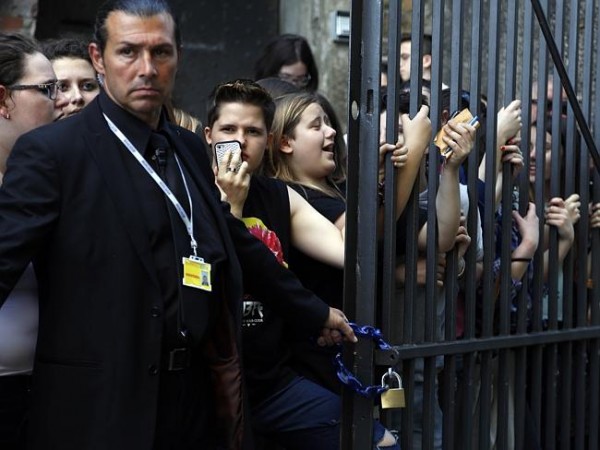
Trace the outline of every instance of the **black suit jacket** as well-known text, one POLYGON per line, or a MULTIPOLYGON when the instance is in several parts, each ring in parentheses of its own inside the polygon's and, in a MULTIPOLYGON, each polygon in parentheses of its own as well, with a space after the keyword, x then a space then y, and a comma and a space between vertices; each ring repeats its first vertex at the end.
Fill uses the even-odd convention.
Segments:
MULTIPOLYGON (((38 278, 40 309, 39 334, 34 369, 33 403, 30 428, 31 448, 42 449, 152 449, 158 391, 157 367, 160 361, 163 323, 156 313, 163 305, 143 219, 126 170, 119 161, 126 149, 108 129, 97 99, 77 116, 33 131, 21 137, 12 152, 0 192, 0 306, 29 262, 33 259, 38 278)), ((316 332, 328 316, 327 306, 303 288, 292 274, 279 264, 264 245, 250 235, 243 224, 232 216, 220 201, 203 143, 195 134, 169 124, 168 131, 182 163, 205 198, 221 232, 215 239, 222 239, 228 256, 222 283, 225 288, 220 321, 207 349, 216 374, 217 413, 225 418, 222 422, 227 439, 226 448, 238 448, 242 421, 240 364, 237 349, 239 344, 242 285, 262 298, 283 316, 301 325, 306 332, 316 332)))

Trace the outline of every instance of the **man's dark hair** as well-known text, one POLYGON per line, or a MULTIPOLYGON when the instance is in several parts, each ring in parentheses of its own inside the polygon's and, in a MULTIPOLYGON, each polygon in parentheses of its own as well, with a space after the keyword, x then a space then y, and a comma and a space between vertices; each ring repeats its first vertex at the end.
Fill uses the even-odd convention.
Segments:
MULTIPOLYGON (((428 34, 424 34, 423 36, 422 43, 422 55, 431 55, 432 53, 432 36, 428 34)), ((401 43, 408 41, 412 41, 412 35, 409 33, 403 33, 400 42, 401 43)))
POLYGON ((282 66, 294 64, 298 62, 303 62, 306 66, 310 79, 305 90, 314 91, 318 90, 319 76, 318 71, 313 54, 307 41, 304 37, 292 34, 283 34, 268 43, 255 65, 255 80, 270 77, 277 77, 282 66))
POLYGON ((110 12, 119 11, 131 15, 135 15, 141 17, 149 17, 164 13, 170 15, 174 20, 175 38, 177 47, 181 48, 181 36, 178 22, 169 4, 166 0, 107 0, 99 9, 97 13, 94 28, 93 40, 99 47, 101 52, 104 51, 108 36, 107 37, 106 21, 110 12))
MULTIPOLYGON (((450 109, 451 91, 448 87, 447 89, 442 89, 441 93, 441 97, 440 106, 442 111, 446 110, 451 113, 450 109)), ((466 108, 470 108, 470 93, 467 91, 461 90, 459 101, 458 111, 462 110, 466 108)))
POLYGON ((270 131, 272 125, 275 112, 275 104, 270 94, 262 87, 252 80, 242 79, 238 79, 233 81, 217 85, 210 96, 210 100, 208 104, 207 121, 207 126, 212 127, 219 117, 221 106, 225 103, 241 103, 253 105, 258 107, 262 110, 267 131, 270 131))
POLYGON ((31 55, 41 51, 38 45, 34 40, 22 35, 11 33, 0 33, 0 84, 4 86, 10 86, 16 83, 23 77, 25 69, 25 59, 27 55, 31 55))
POLYGON ((88 50, 88 45, 83 41, 71 38, 65 38, 61 39, 55 39, 42 42, 42 51, 50 61, 57 59, 66 57, 69 58, 83 59, 87 61, 91 64, 92 62, 88 50))
MULTIPOLYGON (((410 82, 403 82, 398 89, 398 106, 399 114, 410 114, 410 82)), ((380 110, 382 111, 387 108, 388 96, 388 86, 382 86, 380 93, 381 97, 380 102, 380 110)), ((421 97, 421 104, 429 106, 428 98, 423 94, 421 97)))

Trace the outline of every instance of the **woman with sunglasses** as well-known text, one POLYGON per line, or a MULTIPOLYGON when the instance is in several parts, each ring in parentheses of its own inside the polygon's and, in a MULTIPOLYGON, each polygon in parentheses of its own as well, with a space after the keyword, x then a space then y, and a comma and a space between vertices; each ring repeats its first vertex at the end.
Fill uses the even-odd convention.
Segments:
MULTIPOLYGON (((36 43, 25 37, 13 34, 0 34, 0 185, 6 168, 7 159, 17 139, 23 134, 35 128, 53 121, 65 102, 61 96, 55 103, 57 93, 56 77, 50 62, 40 51, 36 43)), ((37 336, 38 310, 37 285, 31 264, 22 275, 20 280, 0 310, 0 449, 11 450, 24 448, 24 436, 29 385, 37 336)))
POLYGON ((292 84, 298 88, 313 92, 318 89, 319 79, 318 70, 310 47, 306 39, 302 36, 291 34, 285 34, 279 36, 266 45, 262 54, 257 61, 255 67, 255 80, 258 80, 269 77, 276 77, 292 84))

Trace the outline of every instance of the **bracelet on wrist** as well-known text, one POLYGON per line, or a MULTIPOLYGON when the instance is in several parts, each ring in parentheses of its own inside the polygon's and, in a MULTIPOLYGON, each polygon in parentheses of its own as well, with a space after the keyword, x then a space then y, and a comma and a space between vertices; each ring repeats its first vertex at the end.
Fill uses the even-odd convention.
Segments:
POLYGON ((532 258, 530 257, 513 257, 512 259, 511 257, 511 262, 531 262, 532 260, 532 258))

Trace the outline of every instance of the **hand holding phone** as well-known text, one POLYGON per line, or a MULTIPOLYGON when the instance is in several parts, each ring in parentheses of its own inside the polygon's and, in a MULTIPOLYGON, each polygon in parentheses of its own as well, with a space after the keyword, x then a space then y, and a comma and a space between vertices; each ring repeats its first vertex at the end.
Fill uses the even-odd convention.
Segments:
MULTIPOLYGON (((462 123, 466 123, 475 127, 478 128, 479 126, 478 116, 473 116, 467 107, 460 112, 456 111, 448 121, 454 124, 462 123)), ((440 149, 442 156, 446 157, 452 152, 451 148, 444 142, 443 138, 446 134, 443 127, 438 131, 438 132, 434 139, 434 144, 440 149)))
POLYGON ((240 155, 239 156, 237 163, 235 167, 230 167, 236 172, 238 171, 242 163, 241 153, 242 151, 240 142, 236 140, 232 140, 228 141, 223 141, 215 143, 214 148, 215 156, 217 164, 217 168, 221 166, 224 156, 227 151, 231 151, 231 156, 230 163, 236 155, 240 155))

